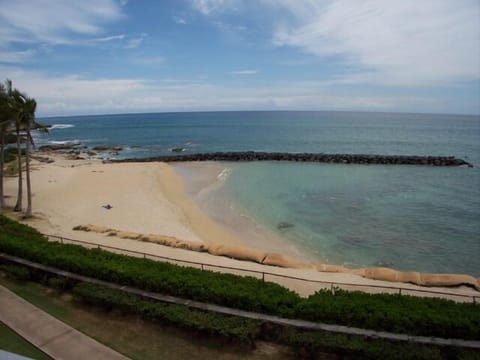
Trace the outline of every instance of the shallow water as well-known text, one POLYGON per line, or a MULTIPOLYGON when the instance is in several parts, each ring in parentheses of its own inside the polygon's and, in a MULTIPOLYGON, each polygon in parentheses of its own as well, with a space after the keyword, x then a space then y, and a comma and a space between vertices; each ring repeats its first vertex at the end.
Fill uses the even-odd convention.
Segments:
POLYGON ((232 164, 232 175, 227 183, 228 195, 243 211, 247 211, 265 226, 275 231, 321 261, 353 267, 374 266, 388 266, 403 270, 417 270, 425 272, 464 272, 478 275, 480 271, 479 211, 480 207, 480 197, 462 183, 468 181, 468 168, 444 168, 397 166, 328 165, 284 163, 251 164, 232 164), (278 226, 287 222, 291 227, 278 226), (456 186, 454 191, 451 187, 453 182, 456 186))

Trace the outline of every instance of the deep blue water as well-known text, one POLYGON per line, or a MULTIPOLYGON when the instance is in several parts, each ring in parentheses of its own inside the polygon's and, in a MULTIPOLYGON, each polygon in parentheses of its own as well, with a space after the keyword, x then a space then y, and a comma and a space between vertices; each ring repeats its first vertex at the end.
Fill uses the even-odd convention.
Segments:
POLYGON ((461 272, 480 276, 480 116, 339 112, 205 112, 201 113, 162 113, 50 118, 41 119, 42 123, 68 126, 55 126, 48 135, 38 135, 36 139, 39 145, 50 142, 76 141, 90 147, 107 144, 124 146, 125 150, 116 157, 141 157, 169 154, 172 147, 183 147, 189 152, 234 151, 244 150, 298 152, 432 155, 453 155, 471 162, 475 167, 440 168, 436 167, 281 163, 243 163, 227 164, 233 171, 225 183, 224 192, 240 211, 247 213, 267 228, 278 233, 309 253, 324 261, 351 266, 387 265, 398 269, 438 272, 461 272), (293 227, 280 231, 276 226, 281 222, 290 222, 293 227))

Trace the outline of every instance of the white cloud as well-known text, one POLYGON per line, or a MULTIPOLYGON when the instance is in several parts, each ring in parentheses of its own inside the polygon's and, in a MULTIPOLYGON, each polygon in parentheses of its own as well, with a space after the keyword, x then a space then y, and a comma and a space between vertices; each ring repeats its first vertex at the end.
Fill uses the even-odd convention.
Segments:
POLYGON ((231 71, 230 74, 235 75, 253 75, 259 73, 259 71, 257 70, 239 70, 235 71, 231 71))
POLYGON ((426 85, 449 84, 464 80, 476 80, 480 77, 480 3, 476 0, 421 0, 386 1, 380 0, 364 0, 360 2, 355 0, 315 1, 302 2, 286 0, 277 1, 263 0, 268 6, 287 11, 291 15, 289 23, 278 24, 273 37, 274 44, 278 46, 295 46, 318 56, 339 56, 348 67, 360 69, 361 74, 356 77, 356 81, 394 85, 426 85))
POLYGON ((187 22, 185 18, 177 16, 173 16, 172 19, 175 23, 182 25, 188 24, 187 23, 187 22))
POLYGON ((124 34, 121 34, 117 35, 109 36, 105 37, 97 38, 90 40, 93 42, 108 42, 118 40, 122 40, 126 37, 125 36, 124 34))
POLYGON ((427 86, 450 85, 466 80, 480 80, 480 2, 476 0, 408 0, 396 1, 374 0, 264 0, 254 3, 246 1, 222 0, 192 0, 196 10, 207 16, 214 16, 217 28, 222 31, 235 27, 232 15, 239 9, 238 15, 253 17, 256 13, 265 15, 256 21, 262 21, 261 28, 269 28, 264 24, 269 22, 272 29, 272 43, 279 47, 295 47, 315 56, 328 58, 341 65, 344 71, 343 77, 351 82, 385 85, 427 86))
POLYGON ((205 15, 209 15, 222 12, 226 10, 235 10, 238 3, 238 0, 192 0, 193 7, 200 12, 205 15))
POLYGON ((143 33, 139 35, 131 38, 129 39, 124 47, 124 48, 129 49, 133 49, 139 47, 142 43, 144 39, 148 36, 146 33, 143 33))
POLYGON ((314 82, 279 83, 271 87, 246 86, 242 87, 227 87, 223 85, 200 80, 172 79, 145 80, 141 78, 99 79, 91 79, 76 75, 58 76, 49 76, 42 73, 0 66, 0 73, 8 74, 15 86, 36 99, 38 104, 38 116, 134 112, 218 110, 231 110, 254 109, 264 110, 281 109, 304 110, 332 109, 341 110, 370 110, 393 111, 409 109, 432 109, 439 105, 439 100, 432 97, 379 95, 375 94, 333 94, 327 85, 314 82))
POLYGON ((5 51, 0 49, 0 64, 1 62, 8 63, 21 63, 26 61, 36 54, 35 50, 13 51, 5 51))
POLYGON ((0 43, 7 44, 15 41, 27 43, 39 42, 51 44, 60 44, 71 43, 77 35, 89 36, 101 33, 103 24, 123 18, 119 4, 113 0, 93 0, 71 1, 41 0, 17 0, 13 1, 3 0, 0 4, 0 43))

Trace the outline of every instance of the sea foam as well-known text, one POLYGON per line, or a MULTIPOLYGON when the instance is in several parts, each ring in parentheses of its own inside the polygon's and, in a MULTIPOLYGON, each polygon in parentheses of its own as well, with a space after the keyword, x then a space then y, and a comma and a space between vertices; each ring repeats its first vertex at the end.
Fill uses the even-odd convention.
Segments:
POLYGON ((224 168, 217 177, 217 181, 218 180, 222 182, 225 182, 230 176, 232 172, 232 169, 230 168, 224 168))
POLYGON ((53 124, 49 129, 49 130, 58 129, 65 129, 74 127, 74 125, 72 124, 53 124))

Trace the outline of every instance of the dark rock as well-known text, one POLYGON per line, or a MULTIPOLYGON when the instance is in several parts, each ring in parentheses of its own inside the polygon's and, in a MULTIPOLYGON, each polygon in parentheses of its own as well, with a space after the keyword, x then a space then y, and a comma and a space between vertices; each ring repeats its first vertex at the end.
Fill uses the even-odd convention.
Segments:
POLYGON ((383 261, 381 260, 374 263, 375 268, 376 267, 394 268, 394 264, 393 262, 383 261))
POLYGON ((53 159, 46 157, 38 156, 31 154, 31 158, 43 163, 53 163, 54 161, 53 159))
POLYGON ((112 152, 116 152, 121 151, 124 149, 120 146, 108 145, 99 145, 101 146, 96 146, 92 148, 93 151, 112 152))
POLYGON ((284 231, 290 228, 294 227, 294 224, 293 224, 286 222, 282 222, 278 223, 277 227, 279 230, 284 231))
POLYGON ((106 152, 118 152, 123 150, 123 148, 119 146, 103 145, 99 146, 96 146, 92 148, 93 151, 106 152))
MULTIPOLYGON (((270 153, 249 151, 247 152, 229 152, 201 153, 186 155, 171 155, 140 159, 135 159, 115 160, 118 162, 148 162, 155 161, 170 162, 193 161, 230 161, 234 162, 245 161, 292 161, 313 162, 332 163, 355 164, 374 164, 407 165, 452 166, 467 165, 473 168, 473 165, 463 160, 452 157, 430 156, 385 155, 344 154, 325 154, 303 153, 270 153)), ((181 148, 173 148, 171 152, 181 152, 186 149, 181 148)))
POLYGON ((171 152, 183 152, 187 149, 179 147, 178 147, 174 148, 173 149, 172 147, 171 152))
POLYGON ((50 145, 44 145, 39 147, 39 151, 43 152, 54 151, 70 151, 78 148, 80 144, 52 144, 50 145))

